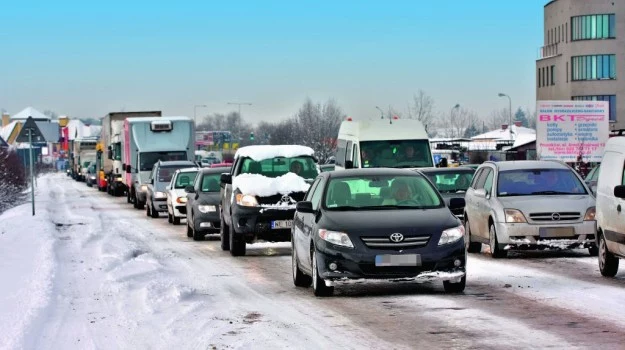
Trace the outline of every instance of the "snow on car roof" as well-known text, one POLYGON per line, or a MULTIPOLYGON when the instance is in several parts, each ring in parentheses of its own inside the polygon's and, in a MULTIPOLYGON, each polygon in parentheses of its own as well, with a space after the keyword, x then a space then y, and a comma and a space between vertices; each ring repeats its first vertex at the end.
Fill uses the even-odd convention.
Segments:
POLYGON ((286 158, 301 156, 313 156, 314 152, 312 148, 306 146, 294 145, 257 145, 253 146, 247 146, 238 149, 235 155, 235 158, 242 157, 248 157, 256 161, 260 161, 277 157, 288 157, 286 158))
POLYGON ((233 178, 232 183, 233 189, 238 189, 242 194, 266 197, 281 194, 288 194, 292 192, 304 192, 308 190, 310 186, 303 178, 291 172, 276 178, 271 178, 258 174, 241 174, 233 178))

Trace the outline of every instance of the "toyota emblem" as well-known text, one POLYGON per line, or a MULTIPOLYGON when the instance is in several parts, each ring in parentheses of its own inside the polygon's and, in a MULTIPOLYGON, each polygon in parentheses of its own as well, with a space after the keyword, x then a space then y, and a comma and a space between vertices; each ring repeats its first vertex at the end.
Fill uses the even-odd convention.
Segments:
POLYGON ((292 199, 289 195, 283 195, 281 198, 281 202, 286 203, 291 203, 292 199))
POLYGON ((561 218, 559 213, 553 213, 552 216, 552 220, 555 221, 559 221, 560 219, 561 218))
POLYGON ((403 241, 404 240, 404 236, 400 233, 394 233, 390 235, 390 240, 393 242, 398 243, 403 241))

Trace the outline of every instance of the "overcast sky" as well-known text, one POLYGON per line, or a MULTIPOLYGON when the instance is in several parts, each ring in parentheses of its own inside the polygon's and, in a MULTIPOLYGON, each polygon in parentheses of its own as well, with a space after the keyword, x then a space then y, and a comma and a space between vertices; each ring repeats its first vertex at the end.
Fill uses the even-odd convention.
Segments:
POLYGON ((421 88, 434 98, 438 110, 447 111, 457 103, 486 117, 494 108, 507 107, 507 100, 496 96, 500 92, 510 94, 514 106, 535 108, 535 60, 542 41, 543 7, 547 0, 346 1, 266 1, 201 1, 195 2, 117 1, 92 2, 88 1, 33 2, 19 1, 3 5, 0 29, 0 107, 13 114, 28 106, 81 118, 100 118, 110 111, 162 110, 165 115, 193 115, 195 105, 208 105, 197 109, 198 115, 234 110, 227 102, 251 102, 242 108, 244 118, 254 123, 263 120, 278 120, 293 115, 307 96, 318 102, 333 97, 347 114, 356 118, 370 118, 379 115, 376 105, 386 108, 390 105, 403 112, 412 95, 421 88))

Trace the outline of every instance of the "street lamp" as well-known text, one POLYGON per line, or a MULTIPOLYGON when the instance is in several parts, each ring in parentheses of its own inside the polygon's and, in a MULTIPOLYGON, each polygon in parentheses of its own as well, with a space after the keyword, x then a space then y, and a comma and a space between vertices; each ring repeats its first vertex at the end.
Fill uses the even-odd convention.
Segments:
POLYGON ((452 128, 452 138, 455 137, 454 132, 453 134, 454 128, 453 111, 455 109, 457 109, 461 106, 458 104, 456 104, 451 108, 450 113, 450 119, 451 123, 450 127, 452 128))
POLYGON ((499 93, 498 96, 501 97, 507 97, 509 100, 509 127, 508 125, 510 136, 511 141, 512 139, 512 117, 511 104, 511 100, 510 96, 504 93, 499 93))
POLYGON ((376 106, 374 107, 379 110, 381 113, 381 119, 384 119, 384 113, 383 111, 380 107, 376 106))
POLYGON ((209 106, 205 105, 195 105, 194 108, 194 122, 196 129, 197 127, 197 108, 199 107, 203 107, 207 108, 209 106))

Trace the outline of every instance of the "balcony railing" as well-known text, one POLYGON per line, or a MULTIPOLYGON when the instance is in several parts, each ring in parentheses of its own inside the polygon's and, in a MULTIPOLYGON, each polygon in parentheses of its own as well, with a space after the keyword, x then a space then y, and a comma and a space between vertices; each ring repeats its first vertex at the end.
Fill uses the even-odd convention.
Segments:
POLYGON ((539 48, 538 57, 538 59, 543 59, 556 56, 559 55, 558 48, 558 43, 547 45, 546 45, 539 48))

